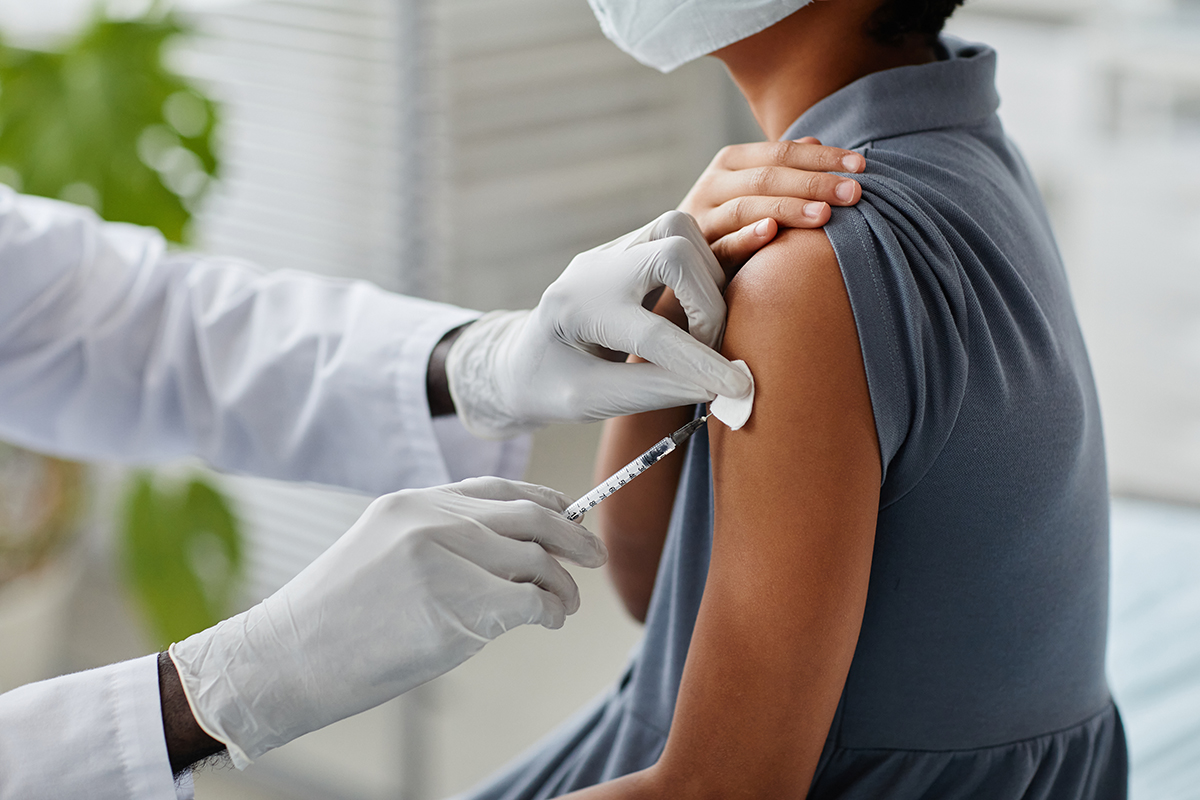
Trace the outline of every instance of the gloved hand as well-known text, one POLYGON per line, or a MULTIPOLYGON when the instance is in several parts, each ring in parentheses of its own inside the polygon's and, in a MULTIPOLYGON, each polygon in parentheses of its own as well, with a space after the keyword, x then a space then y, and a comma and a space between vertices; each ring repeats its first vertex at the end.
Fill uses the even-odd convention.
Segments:
POLYGON ((554 422, 582 422, 711 400, 717 394, 741 397, 749 391, 748 379, 715 351, 723 331, 726 309, 721 293, 724 274, 693 218, 672 210, 638 231, 576 256, 532 311, 494 312, 467 326, 451 347, 445 361, 449 387, 460 420, 476 436, 502 439, 554 422), (688 333, 642 307, 647 294, 663 286, 671 287, 687 312, 688 333), (635 354, 653 363, 630 364, 606 361, 600 348, 635 354))
POLYGON ((552 489, 486 477, 432 489, 402 491, 376 500, 344 536, 283 588, 253 608, 169 648, 196 721, 210 736, 226 745, 235 765, 242 768, 264 753, 303 734, 378 705, 457 666, 505 631, 530 622, 557 629, 580 605, 576 583, 552 555, 594 568, 608 558, 602 542, 585 529, 560 515, 571 501, 552 489))

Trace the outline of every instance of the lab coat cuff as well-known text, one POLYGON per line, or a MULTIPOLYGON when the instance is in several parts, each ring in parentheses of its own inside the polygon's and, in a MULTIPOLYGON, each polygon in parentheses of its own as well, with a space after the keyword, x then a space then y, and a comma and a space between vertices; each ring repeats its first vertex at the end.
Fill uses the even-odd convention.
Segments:
POLYGON ((173 797, 183 800, 190 800, 193 796, 190 780, 177 784, 171 770, 163 726, 159 688, 158 655, 154 654, 103 668, 107 675, 112 703, 113 733, 126 782, 129 800, 166 800, 173 797))
POLYGON ((0 696, 0 798, 7 800, 43 800, 86 797, 98 800, 165 800, 192 795, 178 793, 168 758, 159 699, 157 656, 151 656, 22 686, 0 696))

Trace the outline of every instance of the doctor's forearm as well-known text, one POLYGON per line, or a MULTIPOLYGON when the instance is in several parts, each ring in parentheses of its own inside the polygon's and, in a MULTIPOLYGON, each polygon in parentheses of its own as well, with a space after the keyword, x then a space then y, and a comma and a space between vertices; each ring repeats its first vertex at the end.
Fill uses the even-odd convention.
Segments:
POLYGON ((223 751, 226 746, 206 734, 196 721, 187 700, 177 671, 168 654, 163 651, 158 658, 160 697, 165 740, 172 771, 177 774, 197 762, 223 751))

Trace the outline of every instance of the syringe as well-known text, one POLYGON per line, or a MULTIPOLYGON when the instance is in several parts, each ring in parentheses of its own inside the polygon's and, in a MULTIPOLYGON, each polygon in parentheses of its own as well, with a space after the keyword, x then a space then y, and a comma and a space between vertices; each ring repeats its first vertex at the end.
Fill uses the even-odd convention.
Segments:
POLYGON ((670 435, 664 438, 598 486, 579 499, 562 513, 570 520, 576 520, 612 494, 649 468, 684 442, 707 421, 708 416, 704 415, 688 423, 670 435))

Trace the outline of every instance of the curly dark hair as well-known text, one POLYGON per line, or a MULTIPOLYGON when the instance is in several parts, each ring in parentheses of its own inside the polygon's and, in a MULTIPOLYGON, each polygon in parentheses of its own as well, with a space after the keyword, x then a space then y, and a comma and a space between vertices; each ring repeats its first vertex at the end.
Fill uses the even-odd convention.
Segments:
POLYGON ((964 0, 884 0, 867 22, 867 31, 875 40, 888 45, 900 45, 911 34, 923 35, 932 43, 941 31, 945 22, 964 0))

